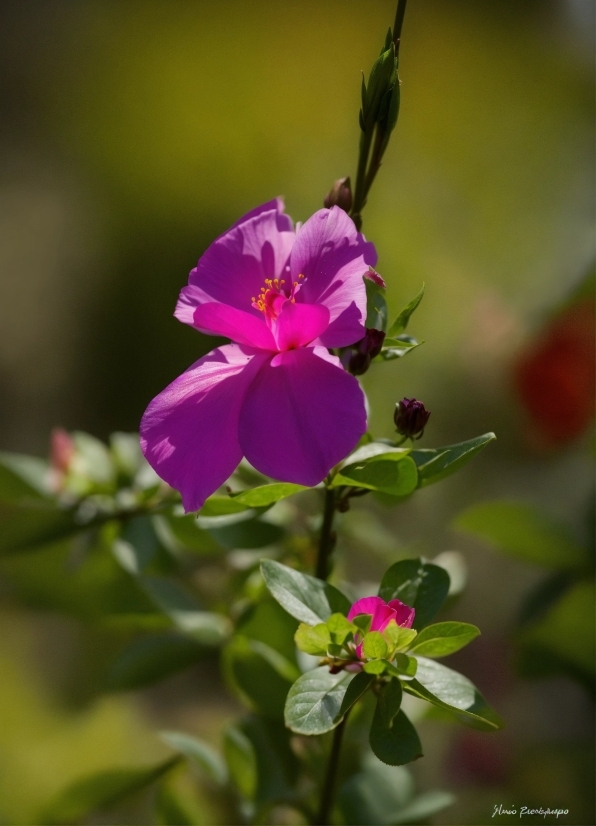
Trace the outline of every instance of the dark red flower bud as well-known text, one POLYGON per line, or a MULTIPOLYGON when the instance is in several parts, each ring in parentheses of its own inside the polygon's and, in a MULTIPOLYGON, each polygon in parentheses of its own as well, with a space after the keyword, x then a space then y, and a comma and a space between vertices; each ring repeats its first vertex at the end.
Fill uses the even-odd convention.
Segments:
POLYGON ((410 399, 404 398, 396 405, 396 409, 394 415, 394 420, 396 427, 398 433, 405 437, 412 438, 421 438, 430 415, 430 411, 427 411, 423 403, 414 398, 410 399))
POLYGON ((348 371, 354 375, 361 375, 367 371, 370 366, 372 359, 376 357, 381 351, 385 337, 385 332, 372 328, 367 328, 365 335, 360 341, 353 345, 354 352, 351 356, 348 363, 348 371))
POLYGON ((324 207, 329 208, 335 205, 339 206, 342 210, 349 212, 352 206, 353 200, 350 179, 348 176, 337 180, 327 195, 324 200, 324 207))

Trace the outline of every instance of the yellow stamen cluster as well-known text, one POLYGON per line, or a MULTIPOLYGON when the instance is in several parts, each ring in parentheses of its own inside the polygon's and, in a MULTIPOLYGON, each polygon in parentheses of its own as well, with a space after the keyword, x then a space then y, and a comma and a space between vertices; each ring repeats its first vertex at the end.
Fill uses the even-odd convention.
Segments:
POLYGON ((258 297, 252 297, 252 305, 264 313, 266 309, 266 296, 272 289, 279 293, 280 289, 284 284, 285 280, 275 279, 265 279, 264 282, 266 286, 261 287, 260 293, 258 297))

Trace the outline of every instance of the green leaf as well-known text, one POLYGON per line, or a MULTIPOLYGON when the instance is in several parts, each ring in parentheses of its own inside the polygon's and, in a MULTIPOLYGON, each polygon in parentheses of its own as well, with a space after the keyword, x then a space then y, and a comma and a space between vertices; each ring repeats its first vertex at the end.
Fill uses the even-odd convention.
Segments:
POLYGON ((413 627, 418 630, 422 628, 430 622, 438 611, 446 598, 449 590, 449 577, 446 571, 441 567, 425 562, 421 558, 401 560, 390 567, 383 577, 379 591, 379 596, 387 602, 393 599, 398 599, 408 606, 415 608, 416 613, 413 627))
POLYGON ((388 309, 384 294, 384 289, 369 278, 364 278, 367 297, 367 316, 365 325, 367 329, 373 328, 378 330, 385 331, 387 326, 388 314, 388 309))
POLYGON ((528 505, 503 501, 477 504, 458 516, 454 523, 455 528, 485 539, 505 553, 523 561, 542 566, 551 569, 578 569, 588 562, 588 551, 577 542, 566 528, 528 505))
POLYGON ((359 614, 353 618, 353 623, 360 631, 364 633, 368 633, 372 620, 372 615, 368 614, 359 614))
POLYGON ((424 487, 430 484, 440 481, 458 470, 469 461, 486 446, 497 438, 494 433, 488 433, 470 440, 442 448, 434 449, 414 449, 410 454, 418 469, 419 479, 418 487, 424 487))
POLYGON ((270 593, 289 614, 299 620, 308 624, 313 625, 324 622, 335 612, 347 614, 351 605, 349 601, 343 594, 328 583, 283 565, 273 560, 262 560, 261 565, 261 571, 270 593))
POLYGON ((50 472, 48 463, 36 457, 21 454, 5 452, 0 452, 0 502, 22 503, 28 500, 35 502, 47 501, 50 494, 49 482, 50 472))
POLYGON ((381 633, 377 631, 371 631, 364 636, 362 649, 365 656, 370 659, 382 659, 387 656, 388 650, 387 644, 381 633))
POLYGON ((590 675, 594 675, 595 661, 594 607, 596 596, 594 582, 582 581, 571 586, 540 619, 523 629, 519 637, 520 641, 525 648, 530 645, 550 651, 557 659, 567 663, 590 675))
POLYGON ((190 635, 198 642, 206 646, 219 646, 227 639, 231 631, 231 624, 227 617, 212 612, 202 611, 194 598, 180 585, 176 582, 162 578, 145 576, 139 578, 139 582, 152 601, 169 617, 180 630, 190 635))
POLYGON ((405 452, 396 448, 344 466, 335 476, 332 483, 332 487, 338 487, 343 485, 377 491, 400 497, 407 496, 416 489, 418 482, 418 475, 415 463, 405 452))
POLYGON ((255 750, 249 738, 237 725, 231 724, 224 733, 224 754, 231 779, 243 797, 250 800, 255 796, 257 785, 257 770, 255 750))
POLYGON ((431 816, 455 801, 455 796, 437 789, 415 796, 414 782, 410 771, 406 768, 389 766, 380 762, 373 754, 369 753, 364 756, 361 769, 356 775, 351 775, 341 788, 339 794, 339 804, 346 823, 356 823, 362 826, 379 826, 379 824, 408 824, 426 822, 431 816))
POLYGON ((287 483, 276 483, 259 486, 258 487, 232 494, 232 500, 251 508, 266 507, 295 494, 310 489, 306 486, 287 483))
POLYGON ((334 728, 339 721, 338 717, 348 687, 355 674, 344 671, 332 675, 327 666, 322 666, 303 675, 294 683, 289 691, 285 707, 285 725, 296 733, 307 735, 322 734, 334 728))
POLYGON ((294 796, 293 790, 299 775, 298 761, 290 746, 290 734, 284 727, 282 722, 249 715, 233 725, 226 733, 226 758, 230 767, 230 772, 244 797, 258 805, 290 798, 294 796))
POLYGON ((419 341, 406 335, 384 340, 382 350, 378 357, 384 361, 388 361, 405 356, 424 343, 424 341, 419 341))
POLYGON ((139 433, 114 432, 110 436, 109 441, 110 445, 111 457, 118 473, 129 479, 133 478, 145 463, 145 460, 140 446, 139 433))
POLYGON ((203 826, 203 813, 197 804, 193 794, 180 790, 167 781, 159 784, 155 800, 156 826, 203 826))
POLYGON ((249 708, 267 717, 283 719, 284 707, 289 689, 299 672, 295 664, 288 660, 280 653, 265 643, 236 634, 224 650, 224 671, 232 687, 249 708))
POLYGON ((285 532, 282 527, 254 518, 219 527, 211 527, 207 529, 216 542, 228 550, 241 549, 254 549, 266 547, 278 543, 283 539, 285 532))
POLYGON ((345 642, 349 635, 357 632, 357 626, 347 620, 346 616, 340 613, 334 613, 327 619, 326 624, 331 636, 333 642, 341 646, 345 642))
POLYGON ((215 517, 239 513, 241 513, 249 509, 249 507, 229 496, 223 496, 213 495, 208 498, 199 512, 200 517, 215 517))
POLYGON ((116 468, 109 450, 105 444, 94 436, 81 431, 77 431, 72 434, 74 442, 75 450, 70 466, 69 472, 83 480, 87 480, 95 486, 102 488, 110 487, 115 484, 116 468))
POLYGON ((398 626, 393 619, 383 631, 383 636, 386 640, 392 652, 407 649, 418 634, 415 629, 398 626))
POLYGON ((361 699, 374 681, 374 675, 366 672, 365 670, 355 674, 354 678, 350 682, 345 693, 337 716, 339 721, 346 713, 357 701, 361 699))
POLYGON ((160 681, 182 670, 186 669, 205 657, 205 648, 193 640, 173 633, 157 634, 135 640, 126 647, 112 663, 105 678, 105 685, 108 690, 117 691, 137 689, 160 681))
POLYGON ((201 740, 188 734, 174 731, 161 731, 159 736, 170 747, 201 767, 208 777, 220 785, 226 785, 228 775, 225 763, 217 752, 208 744, 201 740))
POLYGON ((46 824, 75 824, 97 811, 111 808, 123 799, 144 789, 165 775, 181 762, 181 758, 177 756, 151 768, 123 769, 108 770, 80 780, 72 784, 54 800, 40 817, 39 822, 46 824))
POLYGON ((420 632, 410 653, 427 657, 442 657, 454 653, 467 645, 481 633, 475 625, 461 622, 440 622, 426 627, 420 632))
POLYGON ((389 664, 387 660, 383 659, 374 659, 367 662, 363 663, 364 672, 370 675, 378 675, 384 673, 387 669, 389 664))
POLYGON ((323 623, 318 624, 312 627, 302 622, 296 631, 295 638, 296 646, 303 652, 313 655, 326 655, 327 649, 331 642, 331 636, 327 625, 323 623))
POLYGON ((454 713, 459 720, 474 728, 485 731, 492 731, 502 728, 503 722, 497 714, 487 703, 475 686, 464 676, 435 661, 418 656, 418 670, 415 678, 404 683, 404 690, 437 706, 454 713))
POLYGON ((402 689, 400 680, 393 678, 380 691, 374 716, 370 731, 370 745, 375 755, 384 763, 395 766, 400 766, 422 757, 422 748, 416 730, 400 708, 402 696, 402 689))
POLYGON ((421 289, 418 293, 406 306, 400 313, 392 324, 387 333, 387 336, 390 340, 406 330, 410 317, 419 305, 423 297, 425 289, 424 282, 421 289))
POLYGON ((402 653, 397 653, 394 660, 396 671, 397 669, 399 675, 411 677, 416 675, 418 663, 415 657, 402 653))
POLYGON ((176 516, 172 514, 153 516, 154 528, 162 544, 174 554, 184 551, 192 551, 202 555, 210 555, 222 553, 223 549, 222 545, 216 541, 209 531, 200 528, 194 515, 176 516))

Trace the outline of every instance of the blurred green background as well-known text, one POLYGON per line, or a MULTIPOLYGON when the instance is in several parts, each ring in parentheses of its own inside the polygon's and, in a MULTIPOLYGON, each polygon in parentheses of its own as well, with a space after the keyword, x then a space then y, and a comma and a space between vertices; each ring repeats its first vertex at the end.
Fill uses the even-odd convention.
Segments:
MULTIPOLYGON (((376 245, 393 315, 426 283, 426 295, 408 330, 427 343, 405 359, 373 367, 365 377, 375 435, 391 437, 393 404, 405 395, 420 398, 433 413, 421 446, 433 447, 495 429, 499 440, 459 476, 422 492, 395 512, 363 504, 347 515, 343 562, 350 579, 374 581, 396 554, 462 551, 469 567, 469 588, 458 606, 458 619, 478 624, 484 633, 467 662, 468 672, 509 723, 486 745, 441 723, 423 723, 426 758, 414 767, 421 788, 453 788, 460 802, 436 817, 436 823, 490 823, 494 804, 567 805, 571 824, 593 823, 589 781, 593 765, 592 706, 586 689, 564 675, 533 683, 514 676, 511 638, 521 597, 543 576, 540 569, 499 555, 484 545, 449 529, 459 511, 484 499, 504 498, 532 503, 581 532, 592 489, 592 455, 587 434, 548 455, 533 450, 523 411, 512 389, 512 362, 540 325, 584 277, 594 260, 594 3, 590 0, 410 0, 401 47, 402 108, 396 131, 364 213, 363 231, 376 245)), ((57 0, 25 3, 5 0, 0 15, 0 448, 46 456, 52 426, 83 429, 104 439, 111 430, 135 431, 148 400, 214 344, 172 317, 178 291, 207 245, 247 210, 281 193, 294 220, 304 220, 318 208, 335 178, 354 173, 357 155, 360 70, 368 72, 395 14, 393 1, 266 2, 57 0)), ((6 589, 0 616, 0 823, 32 823, 41 805, 68 781, 100 767, 134 764, 166 753, 153 734, 156 728, 183 727, 216 742, 220 725, 238 710, 222 691, 215 665, 209 664, 144 691, 76 701, 91 694, 68 684, 95 652, 75 621, 17 603, 6 589)))

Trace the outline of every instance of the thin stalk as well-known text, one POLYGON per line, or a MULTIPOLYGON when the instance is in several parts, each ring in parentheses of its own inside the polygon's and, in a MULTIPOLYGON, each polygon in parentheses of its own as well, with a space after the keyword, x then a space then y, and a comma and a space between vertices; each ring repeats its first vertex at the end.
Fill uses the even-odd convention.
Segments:
POLYGON ((333 532, 333 523, 336 506, 336 493, 334 489, 328 487, 325 491, 325 497, 323 521, 319 542, 315 576, 320 579, 326 580, 329 572, 329 557, 335 543, 335 538, 333 532))
POLYGON ((317 826, 327 826, 332 809, 338 769, 341 746, 344 732, 349 712, 347 712, 343 719, 335 729, 321 797, 319 810, 316 822, 317 826))
POLYGON ((393 28, 393 42, 395 46, 396 54, 398 56, 401 37, 401 34, 403 23, 407 2, 407 0, 398 0, 398 3, 396 11, 396 15, 393 28))
POLYGON ((355 187, 354 194, 354 199, 351 214, 357 229, 360 230, 362 222, 361 211, 364 206, 366 198, 366 173, 367 165, 374 129, 374 122, 362 135, 360 145, 359 157, 355 187))

